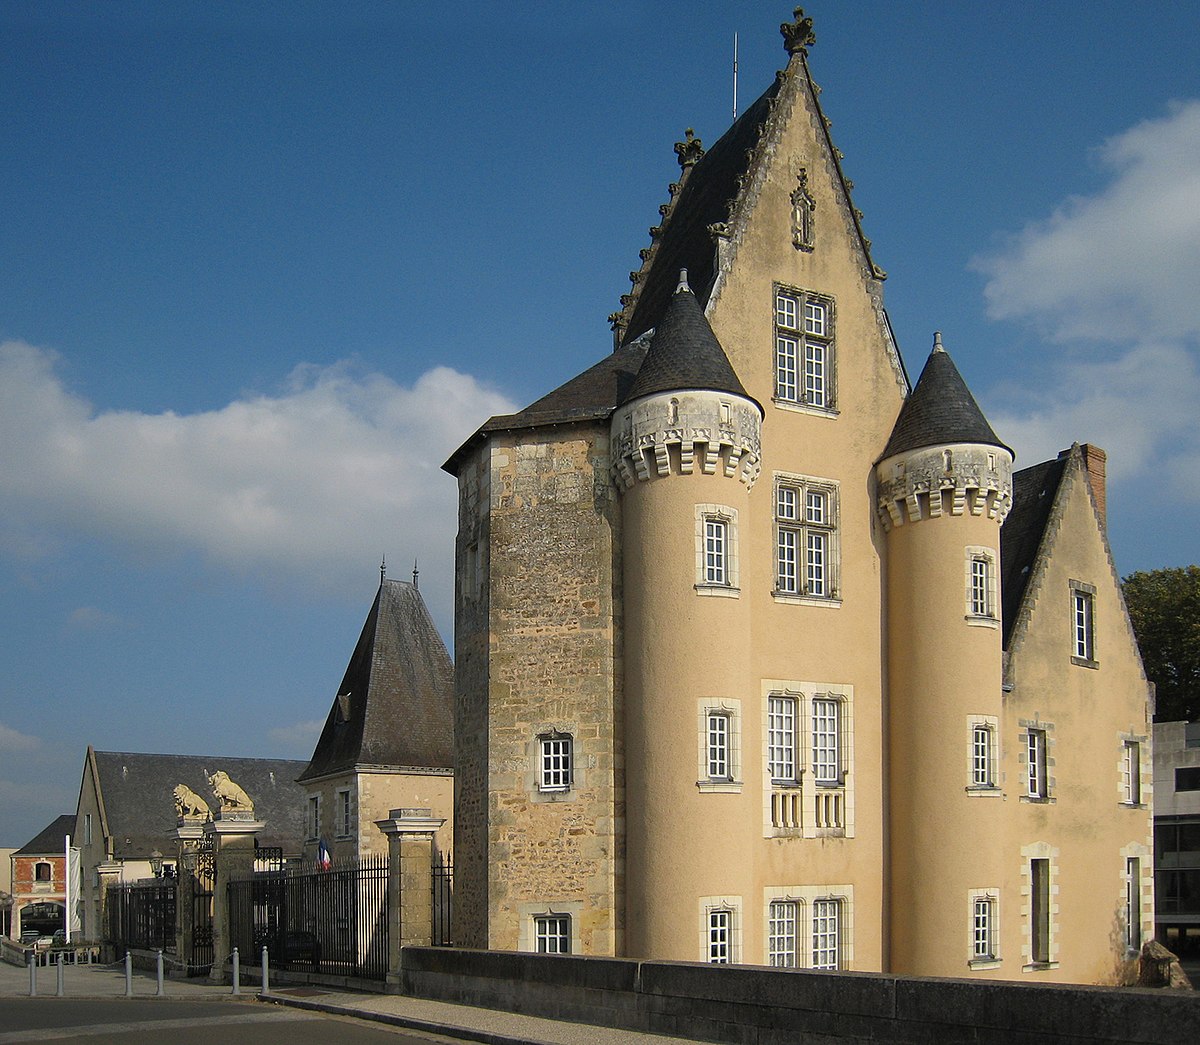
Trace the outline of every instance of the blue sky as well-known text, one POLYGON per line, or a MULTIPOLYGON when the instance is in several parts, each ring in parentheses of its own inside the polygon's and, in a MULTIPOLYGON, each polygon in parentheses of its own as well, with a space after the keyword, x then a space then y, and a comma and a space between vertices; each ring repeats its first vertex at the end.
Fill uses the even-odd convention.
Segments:
MULTIPOLYGON (((381 554, 400 577, 419 559, 422 591, 449 642, 455 486, 439 464, 487 415, 527 403, 601 357, 612 345, 607 324, 678 170, 671 146, 689 126, 711 143, 730 123, 732 33, 739 31, 742 107, 763 91, 785 59, 777 27, 790 5, 704 2, 474 4, 464 14, 426 3, 139 3, 0 5, 0 659, 0 845, 19 845, 75 802, 85 748, 307 758, 376 589, 381 554)), ((1196 58, 1200 10, 1195 4, 827 2, 810 4, 818 39, 809 57, 878 262, 889 272, 885 301, 911 374, 918 373, 937 328, 997 430, 1027 466, 1078 440, 1105 446, 1110 458, 1110 534, 1120 572, 1194 562, 1200 456, 1195 420, 1200 387, 1200 95, 1196 58)))

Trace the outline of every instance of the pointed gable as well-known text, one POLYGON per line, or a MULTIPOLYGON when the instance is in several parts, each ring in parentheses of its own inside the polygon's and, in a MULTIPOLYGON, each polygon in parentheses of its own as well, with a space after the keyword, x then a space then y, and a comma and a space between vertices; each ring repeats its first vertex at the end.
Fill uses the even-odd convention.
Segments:
POLYGON ((427 770, 453 767, 453 667, 417 587, 409 583, 385 578, 379 588, 312 757, 299 779, 304 781, 365 766, 427 770))
POLYGON ((1013 504, 1001 530, 1001 565, 1003 646, 1007 649, 1033 570, 1063 475, 1066 459, 1060 457, 1013 473, 1013 504))
POLYGON ((707 390, 731 393, 745 398, 749 397, 707 320, 695 296, 688 286, 684 273, 653 336, 644 362, 623 400, 628 401, 652 394, 682 390, 707 390))
POLYGON ((925 447, 966 443, 992 445, 1008 450, 995 434, 941 342, 939 333, 936 338, 935 345, 912 393, 904 403, 880 460, 925 447))

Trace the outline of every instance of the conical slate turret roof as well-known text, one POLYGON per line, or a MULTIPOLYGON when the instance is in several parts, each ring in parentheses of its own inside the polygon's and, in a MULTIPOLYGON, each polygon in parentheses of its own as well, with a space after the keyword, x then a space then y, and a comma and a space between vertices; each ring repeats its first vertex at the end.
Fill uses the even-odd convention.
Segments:
POLYGON ((634 381, 621 401, 626 402, 643 396, 672 391, 691 390, 707 390, 730 393, 750 399, 705 316, 699 303, 686 282, 686 269, 654 333, 645 359, 634 381))
POLYGON ((381 584, 308 767, 300 774, 299 781, 352 770, 357 766, 432 769, 453 767, 453 670, 450 658, 415 585, 386 578, 381 584))
POLYGON ((939 332, 935 337, 934 347, 912 393, 904 403, 881 459, 920 448, 945 444, 968 443, 993 445, 1013 452, 998 439, 942 344, 939 332))

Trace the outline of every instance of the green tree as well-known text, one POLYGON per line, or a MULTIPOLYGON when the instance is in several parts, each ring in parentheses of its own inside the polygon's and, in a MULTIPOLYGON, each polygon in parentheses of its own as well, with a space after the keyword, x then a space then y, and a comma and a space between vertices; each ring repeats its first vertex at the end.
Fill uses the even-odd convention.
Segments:
POLYGON ((1155 684, 1157 695, 1155 721, 1200 720, 1200 565, 1133 573, 1123 580, 1123 591, 1148 678, 1155 684))

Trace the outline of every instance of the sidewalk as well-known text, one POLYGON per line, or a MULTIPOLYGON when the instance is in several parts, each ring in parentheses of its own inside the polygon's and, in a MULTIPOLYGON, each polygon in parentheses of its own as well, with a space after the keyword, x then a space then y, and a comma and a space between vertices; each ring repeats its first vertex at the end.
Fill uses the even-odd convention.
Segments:
MULTIPOLYGON (((692 1045, 692 1040, 551 1020, 488 1009, 388 994, 357 993, 312 986, 277 984, 266 998, 260 998, 258 984, 242 983, 240 996, 232 996, 230 985, 213 985, 205 978, 166 978, 163 997, 157 997, 155 975, 134 969, 132 997, 152 1003, 182 999, 193 1000, 206 999, 248 1003, 270 1003, 361 1019, 487 1045, 692 1045)), ((123 998, 125 994, 124 967, 120 964, 64 967, 64 993, 67 998, 123 998)), ((29 970, 0 962, 0 999, 26 997, 29 991, 29 970)), ((40 967, 37 971, 37 997, 55 997, 57 987, 57 969, 40 967)))

